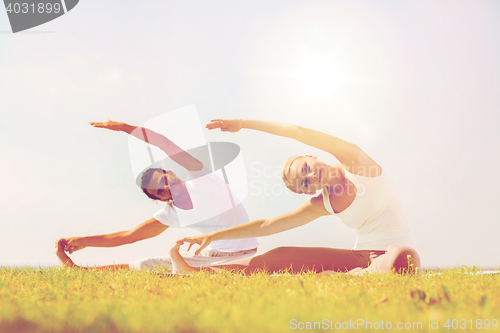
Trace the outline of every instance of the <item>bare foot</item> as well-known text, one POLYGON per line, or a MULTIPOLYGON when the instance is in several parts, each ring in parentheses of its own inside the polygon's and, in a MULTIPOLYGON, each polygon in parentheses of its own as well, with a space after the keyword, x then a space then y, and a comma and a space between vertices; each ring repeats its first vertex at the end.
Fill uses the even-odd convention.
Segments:
POLYGON ((68 257, 64 250, 65 243, 65 239, 60 239, 56 244, 56 255, 58 256, 59 262, 59 266, 60 268, 69 267, 78 267, 78 266, 74 264, 72 260, 68 257))
POLYGON ((173 247, 172 246, 169 250, 169 254, 172 261, 172 272, 175 274, 188 274, 192 272, 196 272, 198 270, 188 265, 184 259, 179 253, 179 249, 183 242, 176 242, 173 247))

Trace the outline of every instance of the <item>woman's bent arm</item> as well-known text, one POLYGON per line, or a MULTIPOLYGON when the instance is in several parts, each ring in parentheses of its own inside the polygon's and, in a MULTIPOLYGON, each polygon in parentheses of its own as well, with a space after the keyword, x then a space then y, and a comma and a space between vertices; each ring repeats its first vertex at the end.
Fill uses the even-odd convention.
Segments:
POLYGON ((243 119, 243 127, 245 128, 257 130, 277 135, 294 139, 305 144, 332 154, 344 165, 351 165, 355 164, 359 154, 361 153, 361 149, 355 145, 339 138, 322 132, 307 128, 301 126, 283 123, 271 121, 253 120, 243 119))
POLYGON ((214 119, 206 126, 209 129, 221 128, 222 131, 236 132, 243 128, 256 130, 272 134, 297 140, 305 144, 330 153, 336 157, 340 163, 346 166, 356 166, 362 164, 366 164, 366 159, 367 155, 358 147, 354 144, 343 140, 337 137, 318 131, 296 125, 272 121, 262 120, 240 119, 214 119))
POLYGON ((184 238, 180 240, 194 244, 202 245, 196 250, 195 254, 199 254, 204 248, 214 241, 224 239, 236 239, 267 236, 301 226, 318 218, 329 214, 324 207, 322 201, 322 196, 311 198, 292 211, 288 213, 267 219, 262 219, 256 220, 230 228, 213 232, 205 235, 184 238))

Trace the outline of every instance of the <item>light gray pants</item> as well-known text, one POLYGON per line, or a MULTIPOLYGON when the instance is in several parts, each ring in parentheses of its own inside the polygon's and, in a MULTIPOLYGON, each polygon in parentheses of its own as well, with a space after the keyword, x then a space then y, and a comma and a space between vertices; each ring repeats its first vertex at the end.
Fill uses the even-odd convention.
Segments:
MULTIPOLYGON (((257 249, 244 250, 235 252, 223 252, 205 249, 198 255, 194 255, 186 252, 181 254, 189 266, 196 267, 206 267, 216 265, 223 265, 227 262, 239 259, 248 258, 253 256, 257 253, 257 249)), ((163 268, 171 269, 172 265, 170 256, 162 256, 160 257, 144 258, 128 264, 131 269, 152 269, 160 267, 163 268)))

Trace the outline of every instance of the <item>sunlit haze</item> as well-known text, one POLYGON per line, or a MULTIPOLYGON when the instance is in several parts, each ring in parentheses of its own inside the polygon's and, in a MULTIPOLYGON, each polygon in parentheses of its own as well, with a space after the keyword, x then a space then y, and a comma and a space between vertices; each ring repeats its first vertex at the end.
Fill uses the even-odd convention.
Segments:
MULTIPOLYGON (((91 127, 88 122, 112 119, 139 126, 172 110, 194 105, 200 118, 200 141, 230 141, 240 145, 247 176, 248 194, 243 202, 252 220, 287 213, 308 198, 288 191, 278 175, 282 164, 291 155, 312 154, 329 164, 338 163, 333 156, 295 141, 249 130, 233 133, 206 130, 203 126, 213 118, 252 118, 288 122, 326 132, 356 144, 383 167, 399 192, 424 267, 445 267, 463 265, 499 268, 500 262, 500 181, 496 174, 498 166, 500 92, 500 1, 215 1, 133 1, 85 0, 64 16, 24 32, 11 34, 6 11, 0 10, 0 232, 0 265, 55 265, 54 242, 61 237, 96 235, 128 230, 149 219, 163 204, 150 201, 135 184, 135 167, 130 160, 128 135, 91 127)), ((356 234, 335 217, 323 217, 304 226, 260 239, 259 253, 281 246, 311 246, 353 248, 356 234)), ((159 237, 115 248, 87 248, 70 255, 78 265, 129 263, 144 257, 164 255, 175 240, 194 233, 184 229, 168 229, 159 237)), ((162 133, 170 135, 166 125, 162 133)))

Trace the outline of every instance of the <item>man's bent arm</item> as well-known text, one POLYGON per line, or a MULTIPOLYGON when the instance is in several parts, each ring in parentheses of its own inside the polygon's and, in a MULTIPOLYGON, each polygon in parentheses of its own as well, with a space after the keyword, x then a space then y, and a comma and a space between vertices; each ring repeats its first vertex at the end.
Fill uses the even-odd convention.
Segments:
POLYGON ((104 122, 90 122, 90 125, 99 128, 103 128, 115 131, 122 131, 131 135, 145 142, 156 146, 165 152, 170 158, 183 167, 190 171, 200 171, 203 167, 202 162, 195 158, 164 136, 149 129, 142 127, 129 125, 122 122, 110 121, 104 122))
POLYGON ((166 153, 173 161, 190 171, 198 171, 203 168, 203 164, 198 160, 178 146, 166 137, 149 129, 142 127, 138 127, 126 124, 123 124, 122 131, 134 136, 141 140, 158 147, 166 153))

